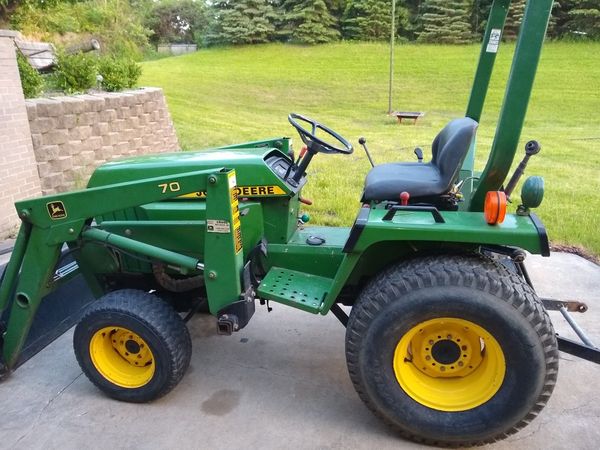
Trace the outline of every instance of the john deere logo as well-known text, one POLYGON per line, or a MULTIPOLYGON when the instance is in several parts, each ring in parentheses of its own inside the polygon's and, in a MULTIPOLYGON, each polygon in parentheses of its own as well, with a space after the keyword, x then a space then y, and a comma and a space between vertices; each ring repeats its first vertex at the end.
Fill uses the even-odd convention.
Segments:
POLYGON ((49 215, 52 220, 56 220, 66 218, 67 214, 66 209, 62 201, 55 201, 47 203, 47 208, 49 215))

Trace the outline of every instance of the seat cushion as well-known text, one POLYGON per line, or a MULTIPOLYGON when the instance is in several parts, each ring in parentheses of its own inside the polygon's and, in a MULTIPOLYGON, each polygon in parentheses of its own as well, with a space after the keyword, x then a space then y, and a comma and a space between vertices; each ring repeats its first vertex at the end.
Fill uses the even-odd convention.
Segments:
POLYGON ((432 146, 432 161, 426 164, 420 163, 392 163, 380 165, 371 169, 366 178, 362 201, 369 201, 398 200, 401 193, 405 191, 409 193, 412 202, 427 200, 440 196, 449 192, 458 175, 461 166, 473 141, 478 126, 477 122, 469 118, 459 118, 449 122, 433 141, 432 146))
POLYGON ((425 197, 429 197, 443 194, 445 189, 441 182, 441 176, 437 167, 429 163, 389 163, 376 166, 368 173, 365 182, 365 187, 363 195, 363 201, 382 200, 399 200, 399 194, 405 191, 410 193, 411 198, 425 197))

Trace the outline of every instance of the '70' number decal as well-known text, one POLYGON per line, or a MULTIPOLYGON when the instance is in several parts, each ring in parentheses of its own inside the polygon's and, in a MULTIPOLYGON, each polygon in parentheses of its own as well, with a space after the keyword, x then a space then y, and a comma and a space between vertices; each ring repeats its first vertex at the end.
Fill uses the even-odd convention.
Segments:
POLYGON ((165 194, 169 192, 176 192, 180 191, 180 184, 177 182, 169 182, 171 183, 167 183, 159 184, 158 187, 161 188, 163 194, 165 194))

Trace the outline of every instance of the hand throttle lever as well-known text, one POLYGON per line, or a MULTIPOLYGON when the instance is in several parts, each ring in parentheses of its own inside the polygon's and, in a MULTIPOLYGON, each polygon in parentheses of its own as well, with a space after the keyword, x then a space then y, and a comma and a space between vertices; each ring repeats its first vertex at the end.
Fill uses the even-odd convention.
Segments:
POLYGON ((372 167, 374 167, 374 163, 373 161, 366 145, 366 138, 364 137, 360 137, 358 141, 359 143, 364 149, 368 159, 372 167))

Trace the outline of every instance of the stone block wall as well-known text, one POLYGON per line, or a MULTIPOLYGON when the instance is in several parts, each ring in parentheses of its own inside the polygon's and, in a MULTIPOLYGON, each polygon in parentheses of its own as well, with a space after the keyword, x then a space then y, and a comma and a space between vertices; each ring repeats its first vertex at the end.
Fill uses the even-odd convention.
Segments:
POLYGON ((35 157, 43 194, 46 195, 85 187, 90 175, 96 167, 107 161, 123 157, 180 150, 162 90, 158 88, 143 88, 117 93, 102 93, 87 95, 33 99, 25 102, 35 157))
POLYGON ((15 201, 37 196, 41 194, 40 186, 29 127, 28 119, 16 60, 13 36, 9 33, 0 33, 0 212, 0 239, 4 238, 13 233, 20 222, 17 216, 14 206, 15 201))

